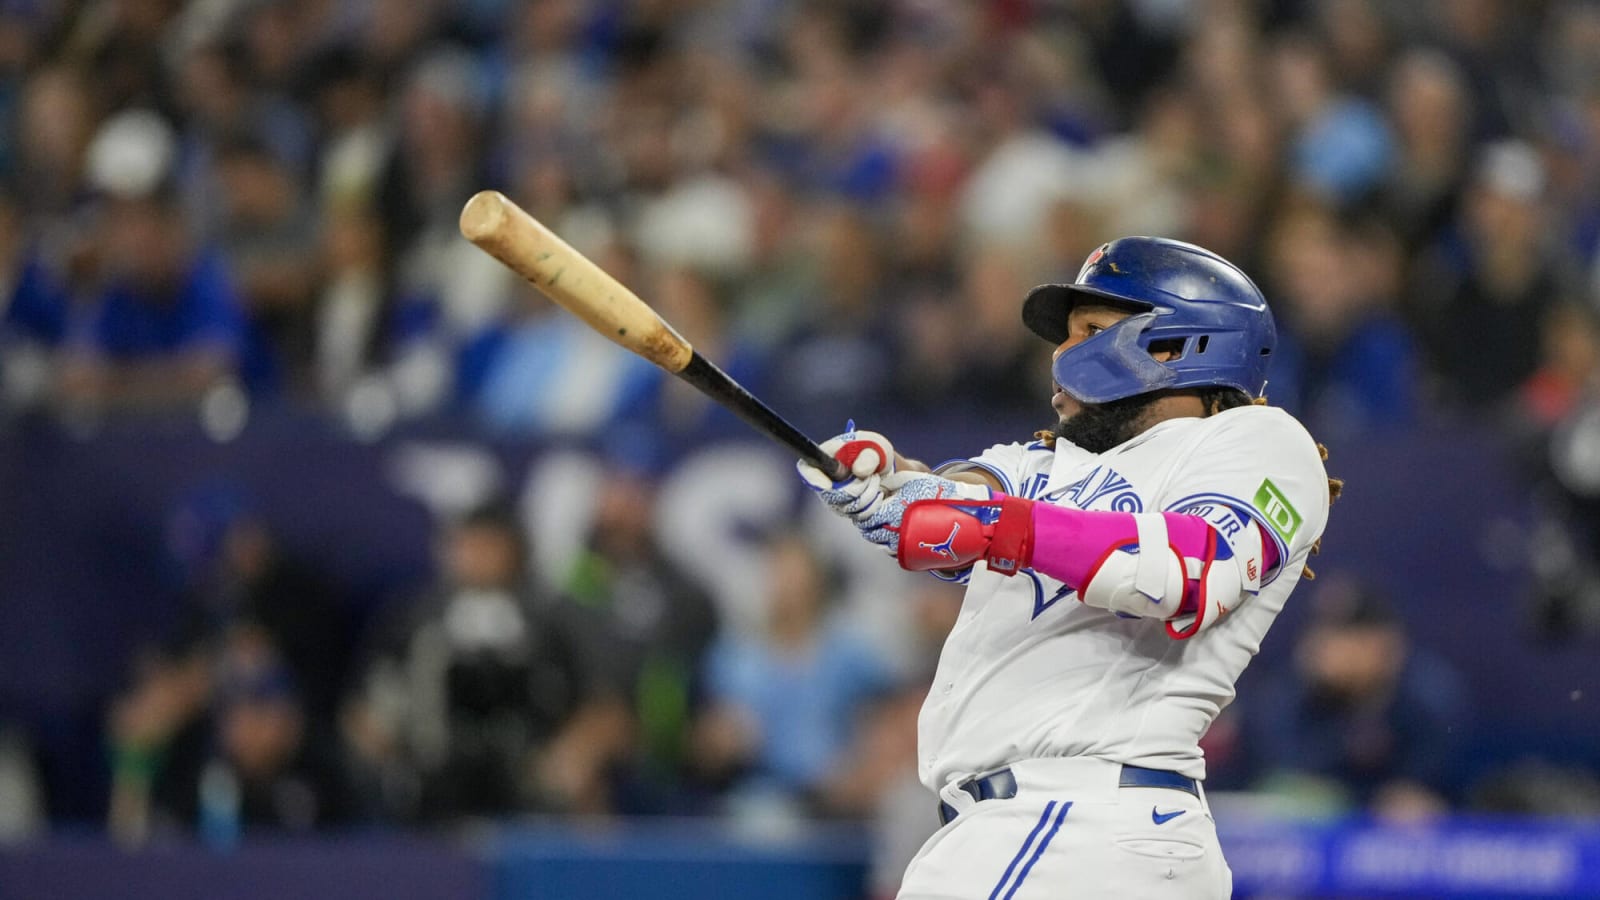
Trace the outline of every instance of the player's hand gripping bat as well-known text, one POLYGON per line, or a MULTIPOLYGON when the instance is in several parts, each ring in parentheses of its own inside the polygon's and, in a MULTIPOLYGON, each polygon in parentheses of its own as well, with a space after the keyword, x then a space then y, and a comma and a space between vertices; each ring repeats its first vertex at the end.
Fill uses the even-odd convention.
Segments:
POLYGON ((539 290, 612 341, 686 381, 768 437, 841 481, 850 475, 848 469, 698 352, 652 309, 618 281, 497 191, 482 191, 472 197, 461 212, 460 229, 466 238, 536 286, 539 290))

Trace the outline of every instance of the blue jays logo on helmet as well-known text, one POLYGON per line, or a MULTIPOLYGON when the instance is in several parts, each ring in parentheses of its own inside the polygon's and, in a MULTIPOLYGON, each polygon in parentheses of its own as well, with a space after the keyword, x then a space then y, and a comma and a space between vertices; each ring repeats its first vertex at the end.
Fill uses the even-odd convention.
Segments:
POLYGON ((1058 345, 1068 338, 1068 313, 1076 304, 1093 303, 1125 309, 1133 314, 1060 354, 1052 367, 1055 379, 1069 395, 1084 403, 1103 403, 1159 389, 1214 386, 1234 387, 1255 398, 1263 394, 1268 364, 1277 339, 1274 321, 1261 291, 1241 270, 1214 253, 1188 243, 1164 238, 1124 237, 1101 246, 1090 255, 1073 284, 1043 285, 1030 292, 1023 305, 1023 321, 1033 332, 1058 345), (1177 354, 1163 363, 1151 355, 1152 343, 1177 354))

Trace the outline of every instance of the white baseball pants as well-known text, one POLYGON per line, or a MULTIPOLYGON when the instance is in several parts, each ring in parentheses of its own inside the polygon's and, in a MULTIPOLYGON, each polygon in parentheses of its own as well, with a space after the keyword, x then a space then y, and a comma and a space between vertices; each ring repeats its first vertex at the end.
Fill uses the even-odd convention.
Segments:
POLYGON ((906 870, 898 900, 1040 900, 1044 898, 1117 898, 1121 900, 1228 900, 1233 885, 1204 796, 1169 788, 1120 787, 1120 764, 1092 758, 1026 760, 1010 766, 1017 781, 1016 797, 977 802, 951 784, 939 796, 960 813, 926 842, 906 870))

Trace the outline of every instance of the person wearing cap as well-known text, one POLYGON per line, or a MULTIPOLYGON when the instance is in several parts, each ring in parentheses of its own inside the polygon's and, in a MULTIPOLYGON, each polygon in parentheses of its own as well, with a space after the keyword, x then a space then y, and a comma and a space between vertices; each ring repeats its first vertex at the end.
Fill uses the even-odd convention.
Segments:
POLYGON ((244 346, 246 322, 230 273, 218 252, 192 240, 173 178, 175 143, 171 128, 157 113, 133 109, 113 117, 101 129, 88 150, 89 178, 97 197, 95 220, 90 237, 89 274, 75 292, 79 302, 68 328, 60 385, 62 398, 72 410, 155 410, 190 407, 209 391, 235 377, 244 346))
POLYGON ((1317 550, 1339 482, 1326 474, 1323 450, 1296 419, 1264 403, 1268 364, 1276 348, 1276 329, 1265 296, 1241 269, 1209 250, 1169 238, 1130 236, 1108 242, 1090 254, 1074 282, 1036 287, 1021 303, 1021 323, 1050 344, 1056 423, 1029 442, 1000 443, 973 457, 931 467, 898 455, 883 435, 854 428, 822 445, 842 465, 839 479, 804 460, 799 475, 826 506, 909 569, 968 585, 961 613, 944 646, 918 727, 919 774, 942 825, 910 863, 900 889, 900 900, 985 896, 1228 897, 1232 883, 1203 787, 1207 765, 1199 741, 1235 694, 1235 684, 1317 550))
POLYGON ((1392 820, 1416 820, 1445 812, 1459 773, 1461 745, 1470 719, 1465 690, 1456 671, 1441 659, 1413 646, 1402 619, 1386 597, 1370 586, 1347 579, 1330 579, 1313 598, 1311 619, 1295 647, 1293 672, 1267 680, 1247 701, 1243 713, 1245 739, 1261 773, 1257 787, 1303 809, 1333 806, 1367 811, 1392 820))

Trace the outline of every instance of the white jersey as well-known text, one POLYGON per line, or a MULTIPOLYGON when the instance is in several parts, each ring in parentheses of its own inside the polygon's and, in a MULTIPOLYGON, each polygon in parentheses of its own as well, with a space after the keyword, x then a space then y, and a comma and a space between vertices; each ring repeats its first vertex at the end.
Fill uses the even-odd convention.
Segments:
POLYGON ((1248 405, 1208 417, 1168 419, 1103 454, 1092 454, 1061 439, 1053 450, 1041 442, 995 446, 974 459, 942 466, 944 472, 980 469, 993 475, 1008 494, 1086 510, 1187 513, 1204 516, 1232 545, 1254 519, 1278 546, 1279 568, 1262 574, 1262 587, 1208 629, 1186 640, 1173 640, 1160 620, 1124 618, 1084 604, 1060 581, 1026 570, 1008 579, 976 563, 958 620, 946 641, 919 723, 920 777, 935 792, 949 782, 1027 759, 1084 756, 1176 772, 1198 779, 1206 775, 1198 740, 1234 695, 1234 685, 1303 572, 1310 549, 1325 527, 1329 501, 1327 476, 1314 441, 1293 417, 1276 408, 1248 405))

